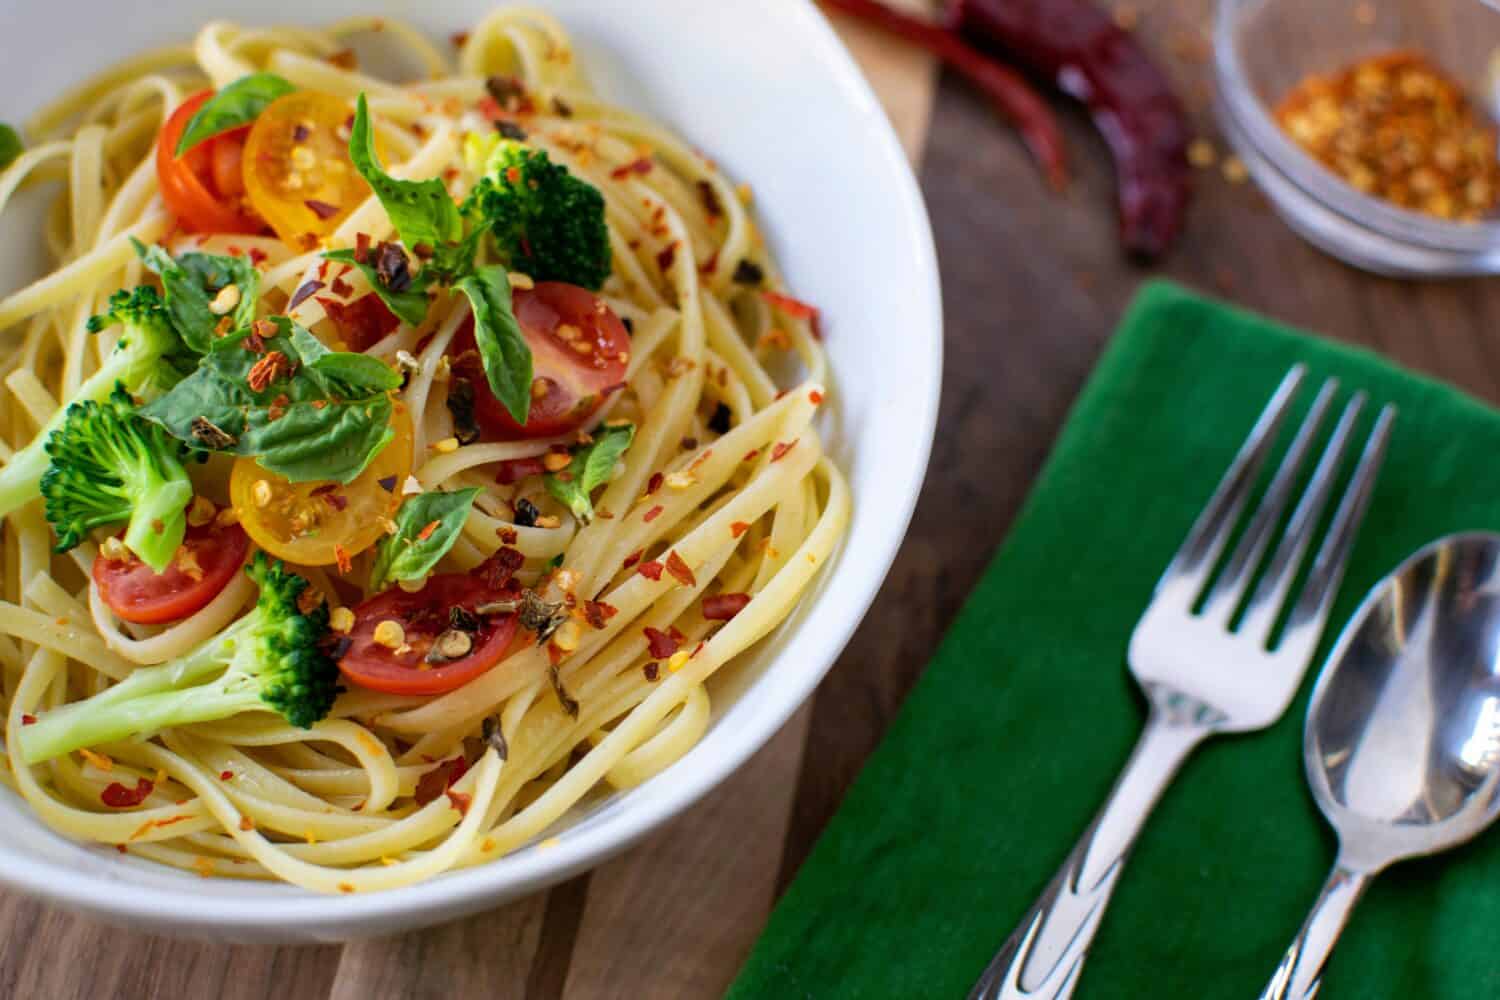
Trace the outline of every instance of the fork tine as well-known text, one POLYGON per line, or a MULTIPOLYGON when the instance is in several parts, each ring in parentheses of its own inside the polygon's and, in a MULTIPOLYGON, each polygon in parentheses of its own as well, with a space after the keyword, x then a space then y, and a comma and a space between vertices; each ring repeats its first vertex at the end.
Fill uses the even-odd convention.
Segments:
POLYGON ((1241 631, 1267 643, 1270 631, 1304 560, 1304 556, 1333 489, 1357 420, 1366 401, 1364 393, 1357 393, 1346 406, 1334 430, 1272 557, 1254 590, 1244 614, 1241 631))
POLYGON ((1338 387, 1338 381, 1330 377, 1323 385, 1298 430, 1275 475, 1228 562, 1218 577, 1201 613, 1219 620, 1227 626, 1236 608, 1248 590, 1275 529, 1290 499, 1296 480, 1338 387))
POLYGON ((1294 637, 1315 643, 1327 619, 1363 516, 1368 507, 1385 453, 1397 411, 1392 404, 1382 408, 1333 521, 1318 553, 1307 581, 1289 617, 1279 645, 1283 645, 1294 637))
POLYGON ((1290 369, 1265 407, 1235 458, 1158 583, 1158 590, 1169 583, 1191 583, 1191 600, 1197 596, 1227 542, 1273 444, 1291 402, 1306 373, 1306 365, 1299 364, 1290 369))

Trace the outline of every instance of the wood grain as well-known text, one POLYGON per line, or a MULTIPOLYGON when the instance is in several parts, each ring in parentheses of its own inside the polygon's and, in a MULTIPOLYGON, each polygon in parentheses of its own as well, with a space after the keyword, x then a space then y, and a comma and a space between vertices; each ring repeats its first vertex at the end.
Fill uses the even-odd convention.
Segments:
MULTIPOLYGON (((758 934, 773 900, 800 864, 1004 534, 1113 325, 1141 279, 1161 272, 1295 324, 1373 347, 1408 365, 1440 375, 1493 402, 1500 396, 1500 285, 1478 281, 1412 285, 1363 275, 1325 257, 1296 239, 1250 185, 1229 182, 1218 166, 1199 173, 1197 202, 1182 244, 1158 272, 1132 267, 1116 251, 1112 174, 1103 146, 1078 110, 1057 102, 1073 153, 1075 180, 1065 196, 1050 195, 1015 136, 960 81, 944 78, 933 103, 934 71, 927 58, 840 19, 837 26, 864 67, 921 171, 942 262, 947 328, 944 394, 932 466, 908 540, 876 604, 818 694, 756 757, 713 794, 635 849, 552 891, 446 927, 338 948, 220 947, 146 937, 99 925, 12 895, 0 894, 0 997, 275 997, 279 1000, 367 997, 708 998, 720 995, 758 934)), ((1216 135, 1206 107, 1208 0, 1176 0, 1171 4, 1131 4, 1142 37, 1158 52, 1198 111, 1203 135, 1216 135)))

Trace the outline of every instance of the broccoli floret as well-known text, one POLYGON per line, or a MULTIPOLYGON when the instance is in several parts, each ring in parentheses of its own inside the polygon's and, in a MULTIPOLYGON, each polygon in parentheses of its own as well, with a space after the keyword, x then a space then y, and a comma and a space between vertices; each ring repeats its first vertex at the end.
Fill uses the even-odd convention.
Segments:
POLYGON ((19 733, 21 757, 31 765, 78 749, 133 738, 147 738, 163 729, 224 719, 248 711, 274 711, 296 726, 308 728, 327 715, 338 692, 338 667, 322 646, 328 625, 328 610, 322 602, 307 612, 299 605, 309 582, 259 553, 246 570, 261 588, 256 608, 218 635, 179 659, 133 671, 126 679, 88 699, 46 712, 19 733))
POLYGON ((66 420, 67 405, 82 400, 105 400, 119 383, 134 395, 149 395, 163 391, 181 378, 180 357, 185 348, 171 324, 159 293, 147 285, 130 291, 120 290, 109 299, 109 312, 89 319, 89 332, 97 332, 117 322, 124 325, 126 332, 101 366, 53 416, 28 445, 16 452, 0 471, 0 519, 38 497, 40 481, 50 464, 45 445, 50 436, 66 420))
POLYGON ((120 384, 103 403, 85 399, 68 407, 63 423, 52 432, 44 447, 52 462, 40 482, 47 518, 57 534, 59 553, 75 547, 95 528, 129 521, 123 543, 157 573, 163 572, 171 562, 186 532, 186 507, 193 495, 193 486, 178 457, 180 445, 159 426, 140 417, 130 396, 120 384))
POLYGON ((489 157, 485 172, 466 202, 466 212, 477 213, 493 235, 498 248, 510 267, 541 281, 565 281, 598 291, 611 272, 611 256, 604 198, 596 188, 571 174, 565 166, 551 162, 547 153, 509 140, 499 143, 489 157))

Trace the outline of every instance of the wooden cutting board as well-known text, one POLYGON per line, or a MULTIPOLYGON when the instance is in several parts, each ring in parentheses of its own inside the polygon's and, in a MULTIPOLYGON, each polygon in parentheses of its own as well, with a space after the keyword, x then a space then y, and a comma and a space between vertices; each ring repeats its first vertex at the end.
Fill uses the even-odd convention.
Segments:
MULTIPOLYGON (((12 894, 0 894, 0 998, 215 997, 312 1000, 378 997, 693 1000, 720 996, 753 943, 776 896, 800 864, 1011 522, 1074 397, 1135 287, 1146 275, 1165 274, 1293 323, 1377 349, 1408 365, 1437 374, 1492 402, 1500 400, 1500 284, 1492 280, 1415 284, 1371 277, 1325 258, 1292 235, 1223 153, 1212 123, 1207 53, 1212 0, 1106 0, 1166 65, 1220 156, 1198 175, 1198 197, 1182 243, 1161 268, 1147 271, 1123 261, 1114 239, 1113 179, 1104 149, 1081 113, 1057 101, 1072 154, 1074 181, 1064 196, 1049 195, 1015 136, 961 81, 939 77, 929 59, 854 24, 835 22, 879 94, 921 174, 942 260, 947 331, 943 401, 931 468, 907 541, 872 611, 811 703, 725 785, 638 848, 551 891, 458 923, 391 939, 317 948, 225 947, 143 936, 85 920, 12 894)), ((927 0, 903 0, 902 6, 921 11, 927 0)))

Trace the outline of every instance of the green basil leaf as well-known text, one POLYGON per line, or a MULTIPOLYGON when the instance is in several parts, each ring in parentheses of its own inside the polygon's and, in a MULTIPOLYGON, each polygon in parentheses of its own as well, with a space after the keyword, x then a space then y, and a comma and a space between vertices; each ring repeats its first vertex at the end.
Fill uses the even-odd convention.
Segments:
POLYGON ((0 171, 7 167, 24 152, 24 146, 16 130, 8 124, 0 123, 0 171))
POLYGON ((425 320, 430 302, 426 293, 430 283, 426 266, 415 276, 409 286, 401 291, 394 291, 381 281, 375 268, 369 264, 355 260, 354 250, 344 249, 327 252, 321 255, 327 260, 351 264, 360 270, 375 293, 396 316, 409 325, 418 326, 425 320))
POLYGON ((263 71, 242 77, 222 88, 200 107, 190 120, 179 139, 174 155, 180 157, 193 147, 214 136, 253 122, 270 103, 296 89, 290 82, 275 74, 263 71))
POLYGON ((475 339, 489 386, 493 393, 518 423, 525 424, 529 411, 533 373, 532 354, 513 312, 511 290, 506 269, 499 265, 490 265, 482 268, 458 281, 455 286, 469 298, 475 321, 475 339))
POLYGON ((222 318, 210 310, 211 302, 226 285, 233 284, 239 287, 239 300, 230 315, 233 328, 248 326, 254 320, 258 296, 259 274, 248 258, 223 256, 192 252, 175 257, 157 244, 145 245, 132 238, 134 248, 147 268, 161 277, 166 306, 174 328, 187 346, 199 354, 207 353, 215 338, 215 330, 222 318))
POLYGON ((575 447, 570 464, 560 473, 548 473, 545 477, 545 484, 549 493, 560 502, 566 505, 582 523, 589 524, 595 515, 591 497, 594 490, 608 482, 616 465, 633 442, 636 427, 631 424, 614 426, 604 426, 595 431, 590 444, 575 447))
POLYGON ((419 181, 402 180, 391 177, 381 168, 375 148, 365 95, 361 93, 358 98, 349 143, 349 152, 352 163, 377 196, 406 247, 424 244, 434 247, 460 241, 463 236, 463 225, 459 210, 442 181, 436 178, 419 181))
POLYGON ((393 407, 388 390, 399 384, 399 376, 371 357, 329 351, 308 332, 284 317, 273 317, 279 333, 264 340, 265 354, 248 349, 248 329, 215 340, 195 371, 163 396, 143 408, 141 413, 179 439, 204 449, 255 457, 263 467, 294 482, 335 480, 347 483, 358 475, 395 435, 389 426, 393 407), (290 371, 256 392, 249 384, 250 370, 273 350, 286 356, 290 371))
POLYGON ((451 492, 435 491, 411 496, 404 501, 395 518, 396 532, 381 539, 377 547, 369 585, 370 592, 377 592, 398 581, 419 580, 426 576, 452 547, 460 535, 479 489, 470 488, 451 492))

